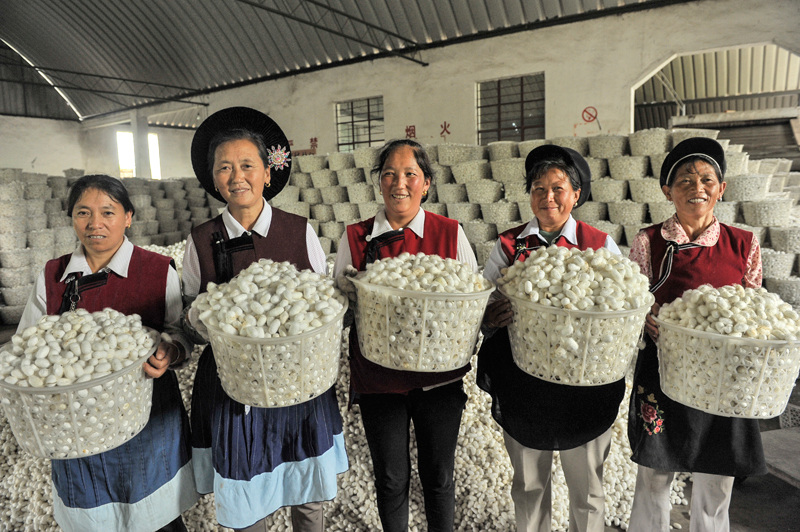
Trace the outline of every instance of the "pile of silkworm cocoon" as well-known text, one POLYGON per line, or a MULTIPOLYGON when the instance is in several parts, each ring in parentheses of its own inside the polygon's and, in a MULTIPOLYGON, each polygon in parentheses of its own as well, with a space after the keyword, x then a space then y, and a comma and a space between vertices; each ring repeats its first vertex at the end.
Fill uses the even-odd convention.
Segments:
POLYGON ((110 309, 92 313, 80 309, 57 316, 45 316, 35 325, 12 337, 10 349, 4 350, 0 358, 0 373, 5 383, 27 388, 24 392, 7 389, 0 390, 1 401, 8 416, 14 421, 21 444, 33 453, 53 458, 69 458, 94 454, 116 447, 140 431, 149 418, 151 383, 145 376, 144 371, 134 369, 104 382, 96 380, 128 367, 147 356, 159 335, 143 329, 139 315, 127 316, 110 309), (59 393, 58 388, 87 382, 84 387, 70 387, 59 393))
POLYGON ((680 297, 662 307, 658 314, 659 319, 682 327, 731 336, 767 340, 796 340, 800 331, 799 315, 790 304, 783 302, 777 294, 769 292, 764 288, 745 288, 740 285, 724 286, 718 289, 707 284, 696 289, 687 291, 680 297))
POLYGON ((12 337, 10 350, 4 351, 0 363, 0 376, 6 384, 35 388, 70 385, 102 377, 128 366, 148 353, 154 343, 153 337, 143 327, 139 315, 127 316, 110 308, 92 313, 82 309, 60 315, 44 316, 37 323, 12 337))
POLYGON ((439 293, 469 293, 478 292, 489 288, 490 283, 479 274, 473 272, 470 266, 454 259, 443 259, 436 255, 402 253, 396 257, 379 260, 368 266, 365 275, 360 279, 367 283, 406 290, 439 293))
POLYGON ((501 270, 504 276, 497 280, 506 294, 542 305, 558 308, 597 311, 610 311, 629 310, 639 308, 648 301, 647 297, 649 282, 646 276, 640 273, 638 264, 622 256, 616 255, 604 248, 596 250, 588 249, 584 251, 553 246, 534 249, 524 262, 517 261, 506 269, 501 270))
POLYGON ((192 304, 200 311, 199 318, 205 325, 219 329, 228 334, 253 338, 274 338, 298 335, 320 327, 334 319, 343 310, 344 296, 335 288, 333 279, 308 270, 299 271, 288 262, 276 262, 266 259, 261 259, 240 272, 230 282, 221 284, 209 283, 206 292, 198 296, 192 304))
POLYGON ((178 274, 182 276, 182 265, 183 257, 185 252, 186 240, 181 240, 183 241, 167 246, 152 245, 140 246, 144 249, 170 257, 174 260, 178 274))

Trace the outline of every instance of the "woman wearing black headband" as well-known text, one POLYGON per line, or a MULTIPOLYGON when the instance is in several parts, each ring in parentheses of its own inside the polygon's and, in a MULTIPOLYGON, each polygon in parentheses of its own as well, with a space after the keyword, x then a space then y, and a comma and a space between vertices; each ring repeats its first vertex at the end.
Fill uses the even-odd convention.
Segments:
MULTIPOLYGON (((657 350, 654 341, 658 336, 658 327, 649 315, 645 326, 651 338, 646 338, 647 345, 638 356, 630 405, 628 429, 633 461, 639 465, 629 531, 634 532, 665 532, 670 530, 670 488, 675 472, 693 472, 691 531, 729 531, 728 512, 734 477, 766 474, 766 469, 757 420, 723 417, 702 412, 671 400, 661 390, 658 371, 657 350)), ((754 234, 720 223, 713 214, 715 203, 721 199, 726 187, 724 176, 726 166, 723 148, 716 141, 706 138, 691 138, 675 146, 662 165, 660 179, 665 197, 675 204, 676 214, 665 222, 644 229, 637 234, 631 247, 630 257, 651 280, 651 290, 657 299, 652 312, 657 315, 659 306, 672 301, 688 290, 707 284, 717 287, 734 284, 755 288, 760 286, 762 274, 759 244, 754 234)))
MULTIPOLYGON (((569 532, 603 532, 604 525, 603 463, 610 450, 613 424, 625 391, 624 379, 601 386, 571 386, 553 383, 531 376, 519 369, 513 361, 507 327, 512 318, 510 303, 496 292, 486 312, 483 322, 487 336, 480 350, 477 380, 478 385, 492 395, 492 415, 503 429, 504 440, 514 471, 511 493, 515 508, 516 528, 518 532, 546 532, 551 528, 551 496, 553 452, 558 449, 569 492, 570 508, 569 532)), ((500 270, 528 258, 532 250, 549 245, 583 250, 605 248, 619 255, 619 249, 609 235, 573 218, 570 212, 588 199, 591 186, 591 172, 585 159, 574 150, 554 145, 544 145, 531 151, 526 158, 526 186, 534 216, 531 221, 502 233, 487 262, 483 276, 494 282, 501 276, 500 270)))
MULTIPOLYGON (((322 501, 334 499, 337 491, 336 476, 348 468, 335 386, 310 401, 283 408, 253 408, 234 401, 223 391, 210 345, 201 355, 193 388, 191 417, 193 460, 198 489, 202 494, 214 491, 217 521, 227 527, 255 532, 267 530, 266 517, 284 506, 290 506, 294 532, 320 532, 324 529, 322 501)), ((316 234, 304 218, 273 208, 266 202, 280 192, 288 180, 292 161, 288 141, 279 126, 265 114, 250 108, 238 107, 218 111, 204 121, 195 134, 192 145, 192 162, 197 177, 205 190, 228 205, 219 216, 193 229, 187 241, 183 265, 184 296, 192 299, 205 290, 209 282, 224 283, 258 259, 290 262, 300 269, 311 269, 324 275, 327 271, 326 258, 316 234)), ((191 309, 187 315, 187 330, 202 334, 204 328, 191 309)))

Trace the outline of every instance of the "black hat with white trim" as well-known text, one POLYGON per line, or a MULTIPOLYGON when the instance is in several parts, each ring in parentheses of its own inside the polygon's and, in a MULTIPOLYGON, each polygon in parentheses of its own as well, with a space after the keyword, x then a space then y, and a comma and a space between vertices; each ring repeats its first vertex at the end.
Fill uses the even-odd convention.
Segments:
POLYGON ((291 152, 287 138, 277 123, 264 113, 248 107, 233 107, 218 111, 205 119, 195 133, 191 148, 191 160, 197 178, 205 190, 220 201, 225 202, 224 198, 215 188, 212 171, 209 167, 209 151, 211 143, 215 136, 225 131, 240 129, 249 131, 261 137, 266 148, 268 161, 264 161, 270 172, 269 186, 263 188, 263 196, 267 201, 279 193, 288 182, 291 169, 291 152))
POLYGON ((726 165, 724 149, 716 140, 704 137, 695 137, 684 140, 673 148, 665 159, 661 167, 660 174, 660 186, 669 186, 681 164, 688 159, 694 157, 698 157, 706 161, 716 169, 720 178, 720 182, 724 180, 726 165))

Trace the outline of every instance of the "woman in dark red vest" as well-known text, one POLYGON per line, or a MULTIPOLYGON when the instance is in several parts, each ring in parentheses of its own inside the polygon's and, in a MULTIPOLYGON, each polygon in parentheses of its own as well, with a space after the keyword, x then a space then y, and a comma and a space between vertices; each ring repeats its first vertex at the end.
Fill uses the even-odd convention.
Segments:
MULTIPOLYGON (((282 507, 290 505, 294 532, 323 532, 323 501, 333 499, 337 492, 336 476, 348 469, 340 414, 334 386, 322 395, 301 404, 280 408, 252 408, 230 398, 221 387, 211 346, 206 347, 199 361, 192 396, 192 445, 197 486, 200 493, 214 492, 217 522, 235 530, 262 531, 267 529, 266 517, 282 507)), ((207 192, 228 205, 219 216, 193 229, 187 242, 183 266, 184 295, 192 300, 211 283, 227 282, 240 271, 261 258, 293 263, 298 269, 311 269, 324 275, 327 270, 326 258, 316 234, 305 218, 273 208, 266 202, 280 192, 290 178, 291 156, 288 141, 279 126, 265 114, 250 108, 238 107, 221 110, 208 117, 196 131, 192 145, 192 164, 197 177, 207 192)), ((186 318, 187 327, 204 336, 204 329, 191 309, 186 318)))
MULTIPOLYGON (((503 429, 505 443, 514 471, 511 493, 515 506, 516 527, 519 532, 551 530, 551 470, 554 450, 559 450, 570 499, 569 532, 602 532, 604 528, 604 493, 602 481, 603 463, 609 452, 613 425, 625 390, 624 379, 607 385, 582 387, 556 384, 531 376, 519 369, 513 361, 507 327, 512 318, 509 301, 495 292, 484 317, 485 339, 479 354, 477 384, 492 396, 492 415, 503 429)), ((532 150, 526 158, 526 187, 535 217, 529 222, 502 233, 486 264, 483 276, 494 282, 501 276, 500 270, 518 261, 524 261, 537 247, 553 245, 584 250, 606 248, 619 255, 619 248, 608 235, 572 217, 571 210, 586 201, 590 194, 591 174, 585 159, 574 150, 553 145, 545 145, 532 150)))
MULTIPOLYGON (((667 532, 670 528, 670 488, 674 473, 688 471, 693 473, 691 529, 695 531, 729 531, 728 510, 735 476, 765 475, 766 469, 757 420, 730 418, 708 414, 673 401, 663 394, 660 386, 656 345, 651 338, 646 338, 647 345, 638 356, 629 411, 628 435, 633 453, 632 458, 639 466, 629 529, 633 532, 667 532)), ((713 213, 715 203, 721 199, 725 189, 724 174, 726 166, 723 148, 714 139, 692 138, 679 143, 664 160, 660 174, 662 189, 667 199, 675 204, 676 214, 665 222, 644 229, 637 234, 631 248, 631 257, 651 280, 651 290, 657 299, 652 313, 657 314, 659 307, 681 296, 684 291, 708 284, 717 287, 736 284, 754 288, 760 287, 762 274, 759 243, 753 233, 719 223, 713 213)), ((652 338, 657 339, 659 330, 649 315, 645 327, 652 338)))
POLYGON ((133 532, 177 532, 186 530, 180 515, 198 500, 191 462, 189 424, 173 368, 182 362, 193 346, 182 334, 179 327, 182 305, 179 277, 170 258, 134 246, 124 235, 135 212, 124 185, 117 179, 104 175, 91 175, 80 178, 71 188, 68 200, 68 210, 81 245, 71 254, 49 261, 38 277, 18 327, 18 333, 36 323, 41 316, 59 314, 80 308, 95 312, 109 307, 127 315, 139 314, 145 326, 163 331, 168 323, 172 341, 163 341, 144 366, 144 371, 154 379, 150 419, 141 433, 119 447, 90 457, 52 461, 54 519, 65 532, 106 532, 110 530, 133 532))
MULTIPOLYGON (((375 473, 378 509, 384 532, 401 532, 407 530, 409 517, 408 496, 410 478, 409 425, 413 420, 418 449, 418 468, 423 490, 429 532, 445 532, 453 530, 454 514, 454 458, 462 412, 466 401, 461 379, 471 366, 444 373, 423 373, 388 369, 367 360, 360 351, 354 324, 350 329, 351 402, 359 404, 375 473)), ((404 252, 432 254, 459 260, 477 269, 477 263, 466 236, 457 221, 424 211, 421 207, 434 176, 428 156, 423 147, 412 139, 390 141, 382 150, 372 173, 378 175, 384 206, 374 217, 348 227, 339 244, 334 272, 343 290, 352 292, 352 283, 347 283, 343 272, 364 271, 366 265, 383 258, 394 257, 404 252)))

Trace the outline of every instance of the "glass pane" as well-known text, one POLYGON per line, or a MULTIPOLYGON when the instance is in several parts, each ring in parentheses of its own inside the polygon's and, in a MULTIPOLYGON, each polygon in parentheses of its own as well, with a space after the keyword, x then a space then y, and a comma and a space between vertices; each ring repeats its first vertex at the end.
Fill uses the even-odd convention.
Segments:
POLYGON ((499 139, 506 141, 522 141, 522 136, 521 129, 516 128, 514 129, 504 129, 500 131, 499 139))
POLYGON ((484 145, 499 140, 498 132, 495 130, 493 131, 488 131, 479 133, 479 144, 484 145))
POLYGON ((521 104, 505 104, 500 106, 500 128, 508 128, 521 127, 522 123, 521 104))
POLYGON ((537 76, 528 76, 523 79, 523 94, 525 95, 525 99, 530 99, 536 97, 542 97, 544 92, 544 75, 539 75, 537 76))
POLYGON ((497 82, 485 82, 480 84, 479 85, 479 91, 478 95, 479 101, 478 105, 480 107, 488 105, 494 105, 498 103, 498 97, 497 82))
POLYGON ((520 81, 518 78, 511 80, 500 80, 500 97, 502 102, 517 102, 521 101, 521 90, 520 81))
POLYGON ((496 128, 498 121, 498 107, 488 107, 480 110, 479 115, 479 128, 481 129, 496 128))
POLYGON ((544 127, 527 127, 523 129, 523 140, 545 139, 544 127))
POLYGON ((370 118, 375 119, 383 119, 384 112, 383 101, 382 97, 378 98, 370 99, 369 102, 370 118))

